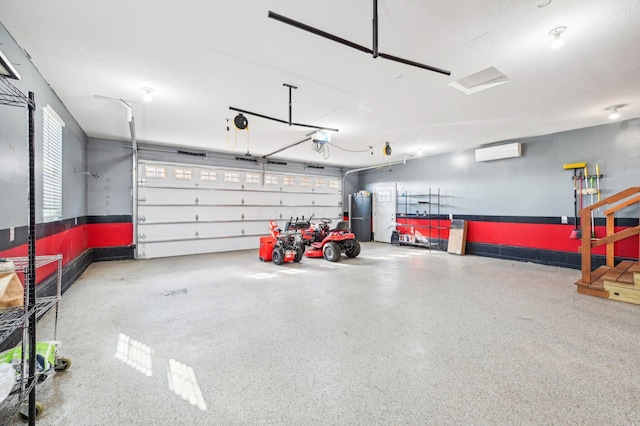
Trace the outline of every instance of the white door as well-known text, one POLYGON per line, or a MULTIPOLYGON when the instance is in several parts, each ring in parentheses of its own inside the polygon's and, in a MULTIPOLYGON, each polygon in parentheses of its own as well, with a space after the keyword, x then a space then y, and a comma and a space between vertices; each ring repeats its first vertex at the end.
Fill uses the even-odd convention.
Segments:
POLYGON ((258 248, 260 236, 269 234, 268 222, 275 219, 282 226, 291 218, 325 217, 336 221, 341 219, 342 215, 340 178, 289 174, 280 172, 265 172, 182 164, 147 161, 139 161, 138 201, 138 257, 141 259, 258 248))
POLYGON ((392 231, 395 229, 396 219, 397 195, 397 190, 395 186, 382 186, 374 189, 372 208, 373 222, 374 241, 385 242, 390 243, 392 231))

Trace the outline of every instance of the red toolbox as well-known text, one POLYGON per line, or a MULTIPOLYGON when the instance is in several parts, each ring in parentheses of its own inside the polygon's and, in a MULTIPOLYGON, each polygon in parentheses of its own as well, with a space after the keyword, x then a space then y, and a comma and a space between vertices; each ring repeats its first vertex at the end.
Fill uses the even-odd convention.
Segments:
POLYGON ((261 261, 268 262, 272 261, 272 255, 274 244, 274 238, 271 236, 261 236, 260 239, 259 257, 261 261))

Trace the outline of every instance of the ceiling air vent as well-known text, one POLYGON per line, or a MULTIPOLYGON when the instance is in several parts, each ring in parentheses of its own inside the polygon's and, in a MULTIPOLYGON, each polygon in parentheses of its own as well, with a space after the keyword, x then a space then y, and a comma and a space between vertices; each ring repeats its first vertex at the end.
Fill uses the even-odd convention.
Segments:
POLYGON ((489 89, 511 81, 509 78, 494 67, 491 67, 470 75, 453 82, 449 83, 450 86, 468 95, 489 89))
POLYGON ((475 150, 475 154, 476 162, 480 162, 511 158, 521 157, 521 143, 516 143, 506 144, 484 148, 480 148, 475 150))

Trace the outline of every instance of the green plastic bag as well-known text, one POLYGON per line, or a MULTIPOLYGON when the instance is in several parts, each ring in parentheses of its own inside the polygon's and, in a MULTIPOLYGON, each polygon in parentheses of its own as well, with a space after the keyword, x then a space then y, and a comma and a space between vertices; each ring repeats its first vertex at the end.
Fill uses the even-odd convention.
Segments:
MULTIPOLYGON (((40 373, 48 371, 55 366, 56 355, 59 342, 53 341, 36 342, 36 357, 37 371, 40 373)), ((0 363, 6 363, 14 365, 19 365, 21 362, 22 346, 18 346, 0 353, 0 363)), ((27 355, 29 351, 27 347, 27 355)))

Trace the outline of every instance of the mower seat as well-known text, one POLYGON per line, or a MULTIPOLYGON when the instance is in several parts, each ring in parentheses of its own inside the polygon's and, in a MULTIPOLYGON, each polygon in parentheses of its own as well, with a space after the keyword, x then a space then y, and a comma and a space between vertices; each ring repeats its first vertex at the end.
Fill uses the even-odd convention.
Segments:
POLYGON ((349 230, 349 223, 346 221, 342 221, 338 222, 335 229, 331 231, 341 231, 348 232, 349 230))

